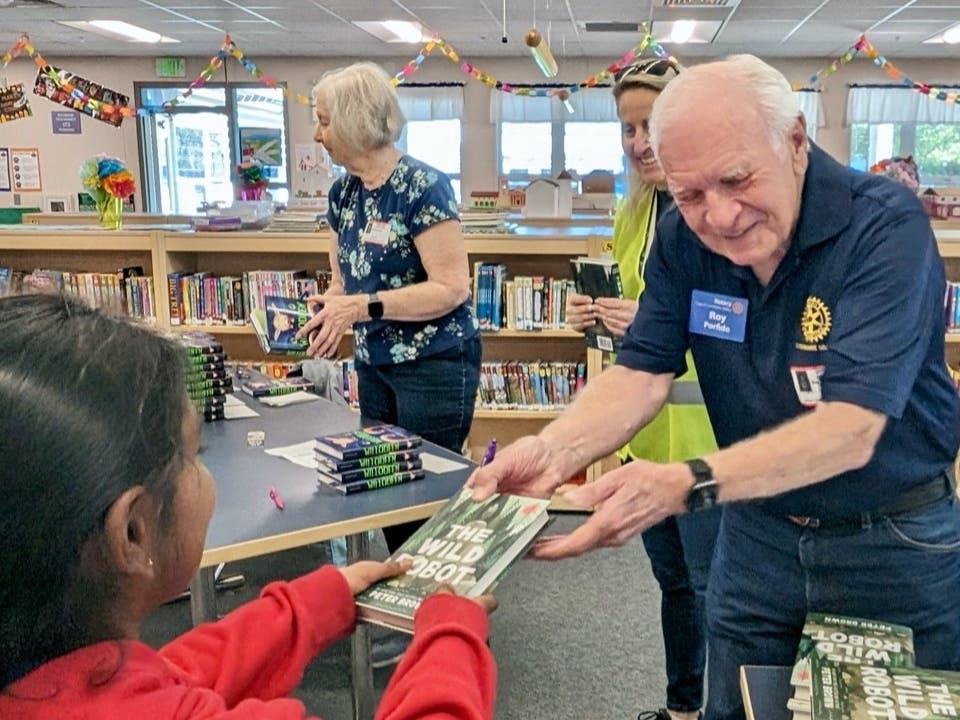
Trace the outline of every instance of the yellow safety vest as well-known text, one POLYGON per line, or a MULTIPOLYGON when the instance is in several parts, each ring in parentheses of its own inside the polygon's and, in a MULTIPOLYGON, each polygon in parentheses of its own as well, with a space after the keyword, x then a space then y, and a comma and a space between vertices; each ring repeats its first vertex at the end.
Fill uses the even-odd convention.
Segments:
MULTIPOLYGON (((688 370, 683 376, 675 379, 666 403, 657 416, 617 453, 622 461, 628 458, 662 462, 681 461, 701 456, 717 449, 715 437, 703 401, 692 357, 688 351, 686 359, 688 370)), ((612 252, 620 271, 625 297, 638 299, 644 287, 642 270, 647 250, 652 243, 655 228, 656 208, 655 188, 651 186, 630 207, 624 201, 618 209, 614 221, 612 252)))

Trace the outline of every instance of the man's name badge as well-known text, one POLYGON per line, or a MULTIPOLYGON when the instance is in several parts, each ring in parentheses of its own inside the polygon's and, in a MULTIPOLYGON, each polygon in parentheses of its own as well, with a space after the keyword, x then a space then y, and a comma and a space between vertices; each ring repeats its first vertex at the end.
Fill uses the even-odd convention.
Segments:
POLYGON ((389 223, 382 221, 374 221, 372 220, 368 222, 361 235, 361 240, 365 243, 375 244, 381 246, 385 246, 390 238, 391 229, 389 223))
POLYGON ((821 378, 825 370, 824 364, 815 366, 790 366, 791 377, 798 399, 803 406, 812 407, 822 400, 821 378))
POLYGON ((734 342, 744 342, 748 305, 748 299, 707 292, 699 290, 692 290, 688 330, 692 333, 734 342))

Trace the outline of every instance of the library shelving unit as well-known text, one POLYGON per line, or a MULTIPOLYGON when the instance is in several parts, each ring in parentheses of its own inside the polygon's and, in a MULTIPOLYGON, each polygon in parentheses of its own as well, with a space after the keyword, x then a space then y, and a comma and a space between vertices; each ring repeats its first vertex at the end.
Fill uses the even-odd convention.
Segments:
POLYGON ((97 227, 86 227, 34 225, 0 225, 0 266, 8 266, 29 272, 37 268, 48 268, 78 272, 116 272, 119 267, 142 265, 145 275, 157 275, 162 271, 163 265, 156 232, 144 229, 112 233, 103 232, 97 227))
MULTIPOLYGON (((944 261, 947 279, 954 282, 960 282, 960 221, 934 221, 932 225, 937 238, 940 254, 944 261)), ((960 367, 960 332, 951 332, 946 334, 946 354, 948 363, 955 369, 960 367)))
MULTIPOLYGON (((486 233, 466 236, 466 247, 470 264, 479 261, 504 264, 508 278, 519 276, 538 276, 565 278, 570 276, 570 259, 578 256, 599 254, 602 245, 611 238, 611 227, 602 224, 561 227, 548 225, 526 225, 509 234, 486 233)), ((483 332, 483 360, 488 361, 562 361, 586 363, 587 380, 600 369, 600 352, 587 351, 582 334, 568 329, 522 330, 501 329, 483 332)), ((559 415, 561 411, 554 409, 485 409, 477 408, 468 442, 472 457, 480 457, 489 438, 495 437, 502 446, 524 435, 538 432, 545 424, 559 415)), ((593 465, 587 472, 588 481, 600 474, 600 465, 593 465)))

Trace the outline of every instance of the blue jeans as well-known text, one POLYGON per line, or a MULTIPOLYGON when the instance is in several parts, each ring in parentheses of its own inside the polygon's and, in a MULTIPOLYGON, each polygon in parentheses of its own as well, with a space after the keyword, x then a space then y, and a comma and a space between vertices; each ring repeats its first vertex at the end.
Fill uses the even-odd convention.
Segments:
POLYGON ((669 709, 682 712, 699 710, 703 704, 704 674, 706 663, 706 637, 705 600, 711 564, 721 517, 721 507, 711 509, 669 518, 643 532, 641 537, 661 592, 661 629, 664 643, 667 684, 666 704, 669 709))
MULTIPOLYGON (((427 440, 456 453, 461 452, 471 427, 479 381, 482 350, 480 335, 477 335, 437 354, 403 363, 386 365, 373 365, 357 362, 358 391, 362 424, 393 423, 418 434, 427 440)), ((388 548, 392 553, 423 523, 419 520, 383 529, 388 548)))
POLYGON ((725 507, 707 598, 709 661, 707 720, 743 720, 744 714, 738 682, 739 665, 747 664, 792 666, 807 611, 845 614, 906 625, 913 629, 917 666, 942 669, 960 669, 960 506, 953 496, 925 508, 887 517, 866 518, 857 526, 833 529, 804 527, 746 504, 725 507))

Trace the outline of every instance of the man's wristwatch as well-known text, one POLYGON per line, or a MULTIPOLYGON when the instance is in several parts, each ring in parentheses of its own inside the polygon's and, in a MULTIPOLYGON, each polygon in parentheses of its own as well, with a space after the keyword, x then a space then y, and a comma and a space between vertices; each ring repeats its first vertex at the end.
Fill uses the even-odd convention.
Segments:
POLYGON ((712 470, 708 464, 701 459, 693 459, 685 462, 692 472, 694 477, 694 483, 687 495, 686 504, 687 510, 691 512, 711 508, 717 504, 717 494, 718 490, 717 483, 713 476, 712 470))
POLYGON ((377 319, 382 318, 384 311, 382 302, 377 293, 372 293, 368 295, 367 310, 368 314, 371 319, 377 319))

